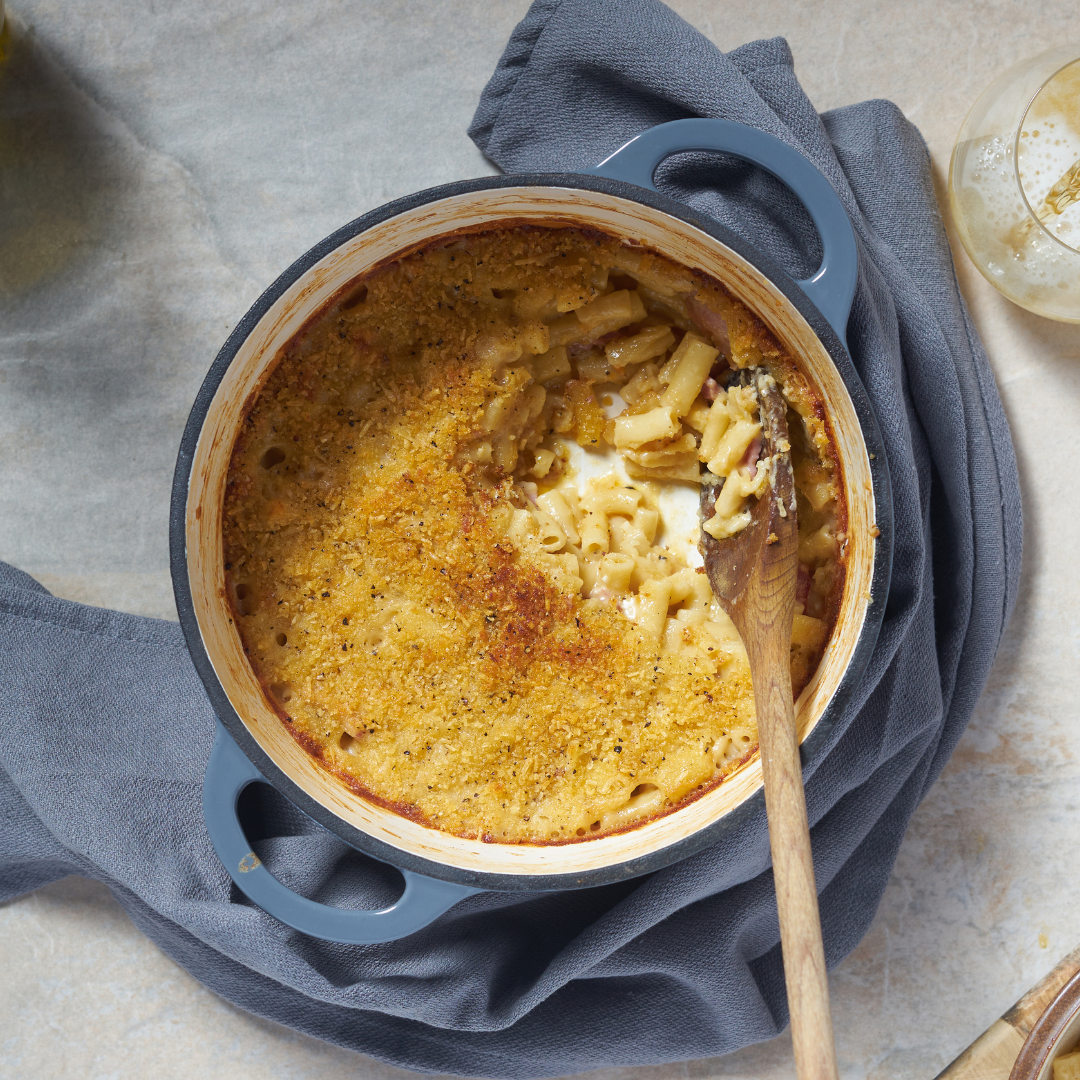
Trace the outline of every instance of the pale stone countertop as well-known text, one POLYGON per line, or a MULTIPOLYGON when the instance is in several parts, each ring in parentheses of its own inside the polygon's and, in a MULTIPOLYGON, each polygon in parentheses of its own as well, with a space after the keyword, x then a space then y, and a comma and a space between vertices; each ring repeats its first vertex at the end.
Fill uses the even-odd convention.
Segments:
MULTIPOLYGON (((34 132, 0 190, 0 300, 0 557, 30 572, 60 596, 173 618, 165 522, 178 437, 199 382, 230 328, 281 269, 335 227, 389 199, 439 183, 492 171, 464 134, 476 100, 526 2, 455 1, 278 3, 10 0, 21 85, 1 84, 0 141, 33 118, 34 132)), ((929 1080, 1063 954, 1080 942, 1075 883, 1080 834, 1075 675, 1080 668, 1079 477, 1068 451, 1080 438, 1080 329, 1032 317, 996 295, 958 249, 959 275, 999 380, 1019 455, 1027 522, 1021 599, 982 703, 954 758, 913 820, 877 917, 864 941, 831 977, 843 1077, 929 1080)), ((72 878, 0 908, 0 1074, 6 1077, 405 1079, 408 1074, 253 1018, 216 999, 142 938, 103 887, 72 878)), ((927 137, 942 187, 951 145, 966 110, 991 78, 1019 59, 1080 37, 1072 6, 916 0, 795 5, 786 0, 676 0, 674 7, 722 48, 779 33, 789 38, 802 84, 820 110, 876 96, 894 100, 927 137)), ((720 1060, 591 1074, 609 1080, 791 1076, 789 1043, 783 1038, 720 1060)))

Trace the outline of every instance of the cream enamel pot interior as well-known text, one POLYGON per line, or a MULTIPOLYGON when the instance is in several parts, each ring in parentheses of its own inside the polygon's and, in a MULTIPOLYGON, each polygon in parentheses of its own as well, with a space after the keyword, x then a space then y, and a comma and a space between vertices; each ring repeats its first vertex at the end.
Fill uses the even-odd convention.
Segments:
POLYGON ((756 761, 679 811, 621 834, 557 846, 483 843, 437 832, 363 800, 328 773, 294 741, 265 698, 244 654, 225 595, 222 544, 223 495, 234 437, 248 405, 280 348, 351 279, 400 252, 450 232, 507 220, 592 226, 717 277, 766 322, 824 393, 843 465, 849 513, 848 573, 837 628, 817 672, 796 705, 805 766, 820 758, 874 647, 888 589, 892 538, 889 478, 876 420, 845 347, 844 335, 856 274, 855 237, 838 197, 823 176, 797 152, 762 132, 721 120, 685 120, 650 129, 588 175, 549 174, 483 178, 432 189, 390 204, 346 226, 304 255, 264 293, 230 336, 199 391, 181 446, 174 484, 171 525, 172 565, 178 611, 190 652, 220 722, 204 789, 205 817, 215 848, 237 885, 260 906, 291 926, 315 936, 343 942, 387 941, 413 933, 467 894, 480 890, 546 890, 592 886, 651 872, 714 843, 737 822, 764 812, 759 765, 756 761), (674 151, 714 149, 755 162, 785 181, 806 205, 824 242, 825 260, 813 279, 797 283, 751 246, 714 221, 650 188, 657 164, 674 151), (330 908, 296 895, 279 883, 253 854, 236 817, 236 800, 246 784, 265 780, 320 824, 356 848, 403 871, 407 888, 398 903, 380 913, 330 908))

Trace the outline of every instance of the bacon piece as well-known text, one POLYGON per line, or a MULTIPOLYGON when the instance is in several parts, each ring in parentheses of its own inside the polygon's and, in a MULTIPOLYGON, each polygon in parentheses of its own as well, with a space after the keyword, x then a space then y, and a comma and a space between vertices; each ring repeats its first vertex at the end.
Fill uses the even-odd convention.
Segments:
POLYGON ((809 569, 805 564, 799 563, 797 576, 796 601, 805 607, 808 598, 812 583, 812 579, 809 569))
POLYGON ((763 444, 763 440, 761 436, 757 436, 748 446, 739 464, 739 468, 743 470, 746 475, 751 475, 756 471, 756 467, 763 444))
POLYGON ((703 385, 702 392, 703 398, 710 403, 714 402, 720 394, 722 387, 712 376, 708 377, 703 385))
POLYGON ((688 312, 697 327, 712 338, 713 344, 725 357, 730 356, 730 340, 726 321, 718 314, 700 302, 695 298, 691 298, 687 306, 688 312))

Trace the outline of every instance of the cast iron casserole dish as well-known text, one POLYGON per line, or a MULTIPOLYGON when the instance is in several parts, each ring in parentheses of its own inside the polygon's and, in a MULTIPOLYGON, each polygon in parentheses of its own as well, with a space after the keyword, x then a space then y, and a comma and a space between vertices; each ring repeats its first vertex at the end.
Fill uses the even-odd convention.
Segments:
POLYGON ((854 233, 839 198, 820 172, 796 151, 763 132, 722 120, 682 120, 645 131, 589 174, 541 174, 483 178, 433 188, 386 205, 343 227, 306 253, 272 284, 240 322, 215 360, 195 401, 182 441, 174 480, 170 530, 172 571, 178 612, 192 658, 220 722, 204 785, 204 813, 216 850, 238 886, 260 906, 292 927, 325 939, 354 943, 392 940, 418 930, 466 895, 479 890, 528 891, 589 887, 652 872, 710 845, 748 816, 765 812, 757 760, 693 803, 630 831, 566 846, 483 843, 432 830, 364 800, 325 770, 294 741, 267 700, 244 654, 225 593, 221 534, 224 489, 236 431, 278 350, 352 279, 398 254, 451 232, 507 221, 582 225, 646 247, 720 280, 767 325, 819 388, 825 400, 843 469, 849 520, 846 582, 835 631, 817 671, 795 709, 805 766, 814 765, 826 748, 875 644, 889 584, 892 544, 891 498, 885 453, 872 409, 846 349, 845 330, 858 267, 854 233), (654 191, 652 177, 661 160, 684 150, 716 150, 752 161, 784 181, 807 207, 824 244, 824 262, 813 278, 797 283, 760 252, 710 218, 654 191), (276 880, 252 851, 235 814, 237 799, 247 783, 266 781, 305 813, 352 846, 403 871, 407 888, 396 904, 381 912, 329 908, 294 894, 276 880))

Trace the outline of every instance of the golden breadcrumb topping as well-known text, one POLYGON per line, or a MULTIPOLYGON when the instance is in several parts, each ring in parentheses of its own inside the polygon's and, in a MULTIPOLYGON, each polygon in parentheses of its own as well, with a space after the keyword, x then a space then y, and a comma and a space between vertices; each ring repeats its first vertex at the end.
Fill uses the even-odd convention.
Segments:
POLYGON ((745 653, 733 626, 713 599, 694 547, 664 515, 671 489, 692 489, 703 466, 753 489, 756 465, 753 412, 724 373, 762 363, 776 376, 789 403, 800 525, 800 591, 791 658, 796 693, 816 668, 839 606, 846 521, 838 464, 819 394, 759 321, 717 282, 605 235, 575 229, 512 225, 444 239, 357 280, 283 350, 251 407, 234 448, 225 500, 224 548, 228 590, 246 653, 274 705, 298 741, 360 794, 434 828, 487 841, 549 843, 596 837, 670 811, 730 775, 756 748, 753 695, 745 653))

